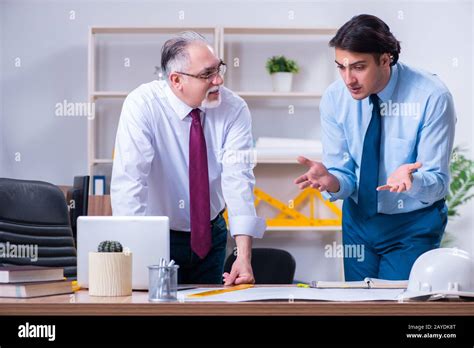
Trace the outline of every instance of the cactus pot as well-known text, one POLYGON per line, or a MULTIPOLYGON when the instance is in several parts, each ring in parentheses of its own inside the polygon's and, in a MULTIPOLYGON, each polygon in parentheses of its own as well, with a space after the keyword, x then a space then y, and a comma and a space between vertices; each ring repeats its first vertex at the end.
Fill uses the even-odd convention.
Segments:
POLYGON ((89 296, 128 296, 132 294, 132 253, 114 252, 89 252, 89 296))

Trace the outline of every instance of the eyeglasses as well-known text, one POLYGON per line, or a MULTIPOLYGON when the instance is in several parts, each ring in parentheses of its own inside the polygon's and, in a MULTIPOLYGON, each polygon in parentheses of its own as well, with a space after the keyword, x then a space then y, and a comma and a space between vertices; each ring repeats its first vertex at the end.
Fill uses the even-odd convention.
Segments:
POLYGON ((191 74, 182 72, 176 71, 176 73, 196 78, 206 80, 210 83, 216 76, 218 73, 221 77, 225 74, 226 70, 226 65, 221 59, 219 64, 216 68, 209 72, 196 75, 191 74))

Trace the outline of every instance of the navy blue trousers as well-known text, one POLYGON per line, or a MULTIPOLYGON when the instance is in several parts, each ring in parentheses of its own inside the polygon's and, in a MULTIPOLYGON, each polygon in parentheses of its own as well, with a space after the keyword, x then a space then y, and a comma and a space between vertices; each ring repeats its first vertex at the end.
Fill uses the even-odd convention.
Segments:
POLYGON ((212 248, 206 257, 202 260, 192 251, 190 243, 190 232, 175 231, 171 229, 170 240, 170 257, 180 266, 178 272, 178 284, 222 284, 224 264, 226 251, 227 237, 227 225, 221 213, 218 217, 211 222, 212 244, 212 248))
POLYGON ((426 208, 406 213, 394 214, 378 214, 371 218, 365 219, 358 206, 352 199, 348 197, 343 204, 343 216, 342 221, 344 256, 344 272, 346 281, 362 280, 366 277, 371 277, 394 280, 403 280, 408 279, 411 268, 416 259, 423 253, 432 249, 438 248, 447 223, 447 208, 443 199, 426 208), (358 251, 357 255, 354 255, 354 251, 358 251))

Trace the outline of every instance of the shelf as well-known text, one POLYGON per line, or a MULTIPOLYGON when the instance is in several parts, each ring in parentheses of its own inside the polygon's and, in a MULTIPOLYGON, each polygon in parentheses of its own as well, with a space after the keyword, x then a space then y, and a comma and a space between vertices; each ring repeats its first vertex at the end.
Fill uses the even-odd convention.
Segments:
POLYGON ((188 30, 212 32, 216 31, 216 27, 146 27, 91 27, 91 34, 131 34, 164 33, 179 32, 188 30))
MULTIPOLYGON (((268 158, 261 156, 263 157, 257 157, 257 164, 299 164, 296 159, 297 156, 294 156, 294 158, 271 158, 273 157, 268 158)), ((316 157, 308 156, 306 155, 305 157, 309 158, 314 161, 322 161, 321 156, 316 157)))
POLYGON ((342 231, 342 227, 340 226, 271 226, 266 228, 266 231, 342 231))
POLYGON ((113 160, 111 159, 96 159, 92 160, 92 163, 95 164, 112 164, 113 162, 113 160))
MULTIPOLYGON (((243 98, 306 98, 310 99, 315 98, 320 98, 323 96, 319 93, 307 92, 274 92, 270 91, 256 92, 252 92, 238 91, 234 92, 243 98)), ((94 99, 103 98, 125 98, 129 92, 121 91, 97 91, 90 94, 94 99)))
POLYGON ((129 93, 130 92, 116 91, 95 91, 97 92, 93 92, 91 95, 94 99, 103 98, 125 98, 129 93))
POLYGON ((277 35, 284 35, 288 34, 301 35, 334 35, 337 31, 337 29, 331 28, 265 28, 231 27, 224 27, 222 31, 226 34, 247 34, 258 35, 262 34, 277 35))
POLYGON ((270 91, 258 92, 250 92, 238 91, 234 92, 243 98, 320 98, 323 96, 319 93, 307 92, 274 92, 270 91))
MULTIPOLYGON (((257 157, 257 164, 298 164, 298 163, 295 155, 295 158, 275 158, 257 157)), ((95 159, 91 162, 94 164, 112 164, 114 160, 110 159, 95 159)), ((322 160, 319 158, 315 158, 311 157, 311 160, 318 160, 316 161, 322 160)))
POLYGON ((282 158, 266 158, 262 157, 264 158, 258 158, 257 160, 257 164, 298 164, 297 160, 296 159, 282 158))

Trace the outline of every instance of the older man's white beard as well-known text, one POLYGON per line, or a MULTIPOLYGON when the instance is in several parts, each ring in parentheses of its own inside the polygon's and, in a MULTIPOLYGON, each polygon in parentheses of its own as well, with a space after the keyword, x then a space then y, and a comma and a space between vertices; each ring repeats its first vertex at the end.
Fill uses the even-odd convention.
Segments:
POLYGON ((221 103, 221 96, 219 92, 218 97, 216 100, 209 100, 209 93, 210 93, 216 90, 217 89, 210 89, 206 94, 206 96, 204 100, 202 101, 201 106, 201 107, 208 108, 214 108, 218 107, 221 103))

